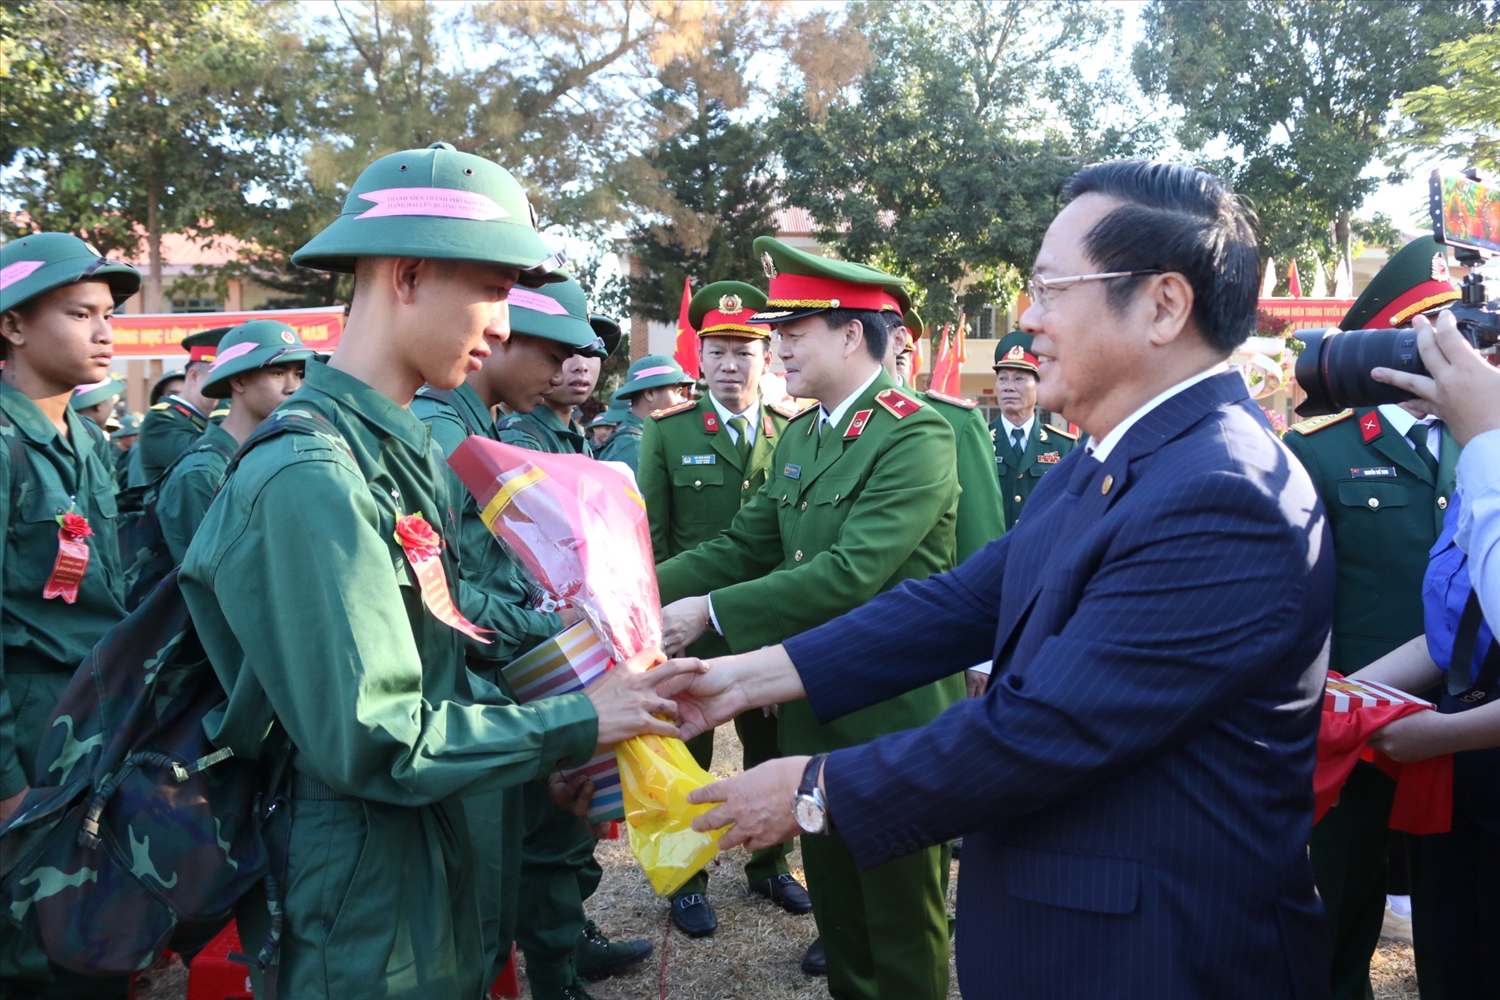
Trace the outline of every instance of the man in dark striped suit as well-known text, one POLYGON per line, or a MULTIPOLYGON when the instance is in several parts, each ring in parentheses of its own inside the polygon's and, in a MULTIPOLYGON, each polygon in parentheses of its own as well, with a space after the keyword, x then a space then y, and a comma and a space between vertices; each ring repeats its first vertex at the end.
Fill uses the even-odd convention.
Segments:
POLYGON ((1224 361, 1253 328, 1258 263, 1251 221, 1233 194, 1212 175, 1180 165, 1119 160, 1078 173, 1040 249, 1022 328, 1035 337, 1040 403, 1080 426, 1090 437, 1037 485, 1021 523, 950 573, 904 583, 849 614, 764 650, 718 659, 682 692, 670 681, 661 693, 677 697, 686 735, 753 706, 805 698, 823 723, 992 657, 995 676, 984 697, 956 703, 933 723, 823 755, 782 758, 693 794, 691 800, 724 803, 694 822, 705 830, 735 824, 720 844, 755 846, 834 829, 862 867, 872 867, 964 834, 957 944, 959 975, 966 997, 1306 1000, 1328 996, 1324 927, 1305 848, 1313 815, 1311 781, 1326 665, 1335 567, 1324 513, 1312 485, 1224 361))

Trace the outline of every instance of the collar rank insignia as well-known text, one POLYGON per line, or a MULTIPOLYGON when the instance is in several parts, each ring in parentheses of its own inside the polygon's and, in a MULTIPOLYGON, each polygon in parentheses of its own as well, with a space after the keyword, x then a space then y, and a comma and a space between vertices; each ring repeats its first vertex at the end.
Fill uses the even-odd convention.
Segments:
POLYGON ((714 409, 708 409, 703 412, 703 421, 705 433, 716 434, 720 431, 720 425, 717 413, 714 409))
POLYGON ((1052 452, 1044 453, 1038 455, 1036 461, 1041 464, 1057 464, 1060 460, 1060 454, 1057 450, 1052 452))
POLYGON ((895 388, 890 388, 883 391, 876 396, 876 401, 898 419, 902 419, 921 408, 925 404, 905 395, 895 388))
POLYGON ((791 464, 785 464, 782 475, 786 478, 794 480, 800 480, 801 469, 799 465, 791 464))
POLYGON ((926 394, 929 397, 946 403, 968 409, 973 409, 977 407, 977 401, 962 397, 954 396, 941 392, 933 390, 928 390, 926 394))
POLYGON ((1377 411, 1372 411, 1360 418, 1360 428, 1364 442, 1368 443, 1381 436, 1382 432, 1377 411))
POLYGON ((652 411, 650 415, 652 418, 658 420, 693 408, 698 405, 696 400, 689 400, 678 404, 664 408, 652 411))
POLYGON ((775 427, 770 415, 766 413, 762 413, 762 432, 765 436, 770 437, 774 436, 775 432, 775 427))
POLYGON ((743 310, 743 306, 742 301, 739 296, 731 294, 721 296, 718 305, 719 311, 727 315, 739 315, 743 310))
POLYGON ((1397 470, 1393 467, 1371 467, 1369 468, 1351 468, 1350 473, 1354 479, 1374 478, 1397 478, 1397 470))
POLYGON ((1045 426, 1038 427, 1038 441, 1044 442, 1049 440, 1048 432, 1045 426))
POLYGON ((843 436, 846 440, 859 437, 864 431, 873 412, 869 408, 855 413, 843 436))

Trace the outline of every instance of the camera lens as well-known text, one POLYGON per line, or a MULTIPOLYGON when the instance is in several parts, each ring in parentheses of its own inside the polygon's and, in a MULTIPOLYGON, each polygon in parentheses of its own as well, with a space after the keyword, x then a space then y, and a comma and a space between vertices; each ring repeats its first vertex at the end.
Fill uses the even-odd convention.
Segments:
POLYGON ((1350 407, 1364 407, 1415 399, 1410 392, 1374 380, 1370 373, 1373 368, 1382 367, 1424 375, 1428 374, 1418 352, 1415 329, 1405 328, 1348 331, 1304 330, 1293 334, 1306 345, 1295 365, 1296 380, 1307 394, 1307 399, 1295 409, 1303 417, 1335 413, 1350 407))

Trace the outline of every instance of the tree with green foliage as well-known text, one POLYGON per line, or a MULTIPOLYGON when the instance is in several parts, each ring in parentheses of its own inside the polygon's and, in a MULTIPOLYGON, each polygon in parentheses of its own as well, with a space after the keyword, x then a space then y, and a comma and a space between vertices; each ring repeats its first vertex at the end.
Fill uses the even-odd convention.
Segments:
POLYGON ((1500 170, 1500 30, 1493 29, 1440 45, 1432 54, 1440 63, 1438 83, 1406 93, 1398 103, 1406 125, 1396 134, 1396 142, 1410 148, 1434 151, 1445 157, 1469 161, 1470 165, 1492 172, 1500 170))
POLYGON ((21 210, 4 223, 11 236, 38 229, 72 232, 88 238, 101 249, 135 256, 144 241, 147 261, 143 295, 147 311, 162 311, 162 235, 177 232, 207 240, 215 234, 215 224, 243 206, 246 192, 274 177, 279 169, 269 153, 271 140, 289 134, 281 86, 283 57, 295 43, 285 7, 256 5, 243 0, 137 0, 131 3, 68 3, 57 0, 25 0, 0 6, 0 73, 5 85, 6 135, 0 148, 0 162, 10 168, 2 193, 21 210))
POLYGON ((1451 39, 1466 37, 1497 17, 1494 0, 1331 0, 1312 4, 1299 0, 1153 0, 1144 13, 1145 37, 1134 53, 1134 72, 1146 94, 1165 96, 1184 111, 1179 140, 1191 150, 1217 139, 1238 152, 1205 165, 1226 176, 1254 205, 1261 218, 1264 251, 1277 259, 1320 260, 1330 273, 1337 261, 1353 261, 1356 210, 1381 179, 1366 172, 1381 154, 1389 114, 1400 95, 1440 83, 1443 69, 1431 51, 1451 39))
POLYGON ((872 7, 862 27, 870 52, 863 73, 840 93, 813 101, 804 88, 782 99, 770 133, 784 160, 786 199, 809 210, 820 224, 819 239, 848 259, 865 261, 913 278, 928 322, 957 320, 959 311, 1012 300, 1055 210, 1058 184, 1085 162, 1106 157, 1149 152, 1160 138, 1160 125, 1127 107, 1124 81, 1105 73, 1087 78, 1070 56, 1080 50, 1109 44, 1118 28, 1117 13, 1090 3, 963 0, 956 2, 913 2, 872 7))

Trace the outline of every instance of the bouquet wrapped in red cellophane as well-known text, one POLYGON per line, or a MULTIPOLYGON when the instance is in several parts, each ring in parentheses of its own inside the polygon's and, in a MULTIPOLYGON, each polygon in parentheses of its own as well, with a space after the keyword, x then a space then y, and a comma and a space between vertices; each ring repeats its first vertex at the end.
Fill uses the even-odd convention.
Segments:
MULTIPOLYGON (((592 628, 597 644, 579 625, 564 631, 553 642, 519 659, 505 672, 521 702, 581 689, 611 666, 640 655, 661 662, 661 612, 645 505, 627 469, 582 456, 541 453, 470 436, 448 460, 478 503, 485 525, 510 549, 550 597, 576 608, 592 628)), ((692 832, 690 820, 710 807, 687 805, 686 793, 711 781, 680 741, 649 735, 631 739, 584 766, 596 785, 590 819, 626 818, 632 847, 658 893, 668 894, 713 858, 719 835, 692 832)))

